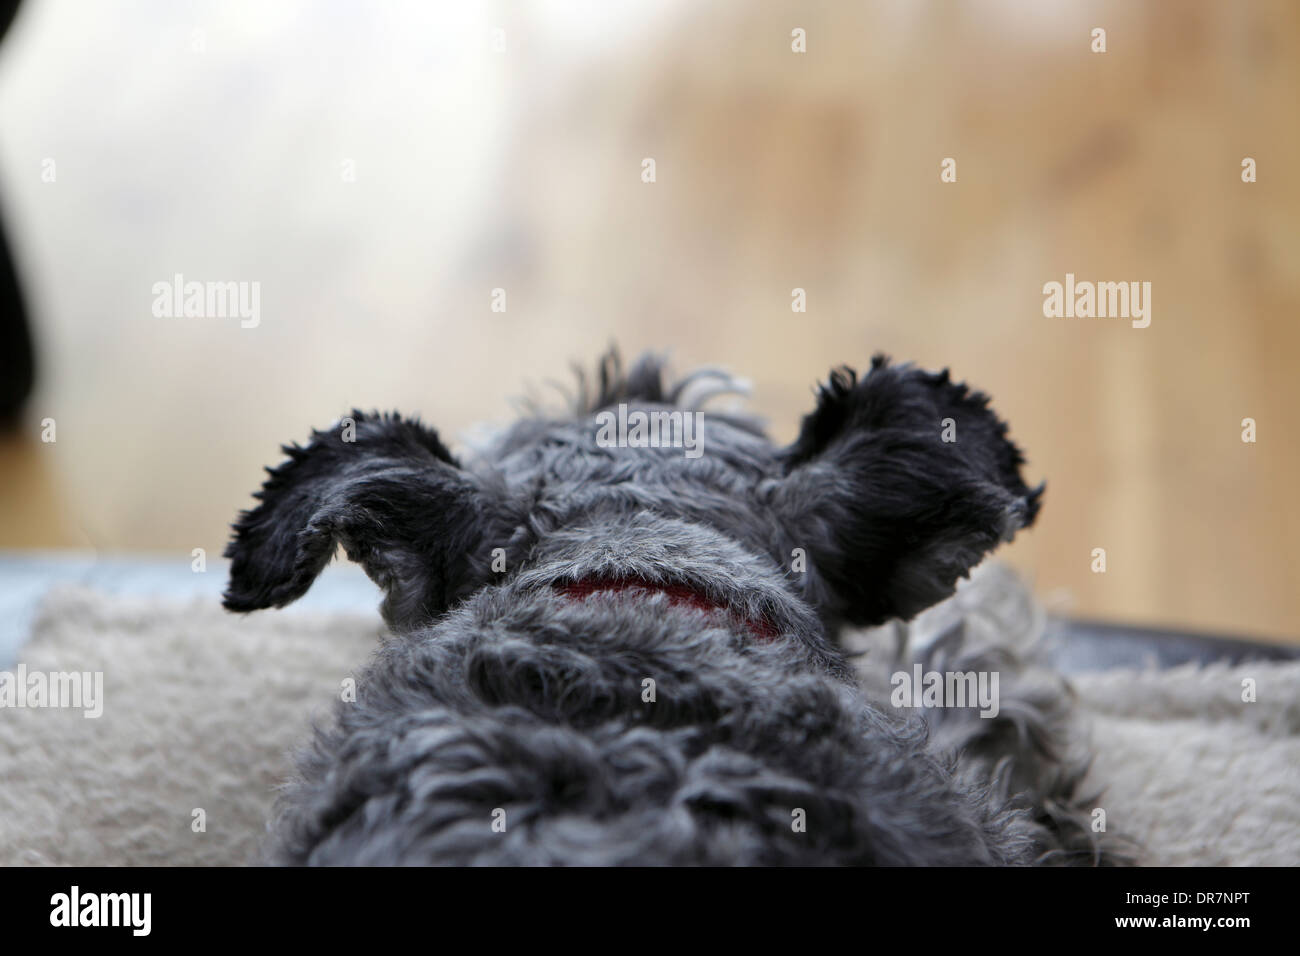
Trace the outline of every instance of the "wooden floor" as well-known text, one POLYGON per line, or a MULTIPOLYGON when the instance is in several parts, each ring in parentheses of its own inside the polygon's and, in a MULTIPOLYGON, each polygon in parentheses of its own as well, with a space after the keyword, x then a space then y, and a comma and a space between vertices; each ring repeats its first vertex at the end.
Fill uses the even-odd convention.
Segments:
POLYGON ((1299 641, 1300 296, 1300 7, 1291 2, 816 4, 643 4, 558 24, 502 3, 446 21, 437 4, 346 12, 347 20, 279 21, 255 3, 222 5, 210 18, 146 24, 141 13, 59 1, 26 7, 0 55, 0 195, 31 294, 44 375, 23 433, 0 441, 0 548, 77 547, 215 552, 279 445, 355 406, 415 410, 450 436, 478 421, 508 418, 510 397, 619 341, 625 350, 669 349, 678 367, 722 363, 754 380, 754 402, 782 441, 791 438, 816 380, 837 363, 865 364, 875 350, 943 367, 989 391, 1049 490, 1038 526, 1005 552, 1053 606, 1100 618, 1299 641), (154 319, 151 286, 180 272, 193 279, 260 281, 262 321, 154 319), (1043 286, 1070 273, 1082 280, 1151 282, 1151 326, 1139 330, 1123 319, 1044 317, 1043 286), (1090 30, 1107 29, 1107 53, 1090 52, 1090 30), (790 52, 792 28, 806 29, 808 53, 790 52), (790 311, 793 288, 807 290, 807 313, 790 311), (943 158, 956 159, 957 182, 939 181, 943 158), (57 420, 57 442, 38 440, 45 417, 57 420), (1257 161, 1258 182, 1242 183, 1242 158, 1257 161), (1258 441, 1242 443, 1242 419, 1257 421, 1258 441), (494 288, 507 290, 507 312, 490 311, 494 288), (1107 572, 1092 572, 1094 548, 1106 549, 1107 572), (644 158, 655 159, 655 183, 641 181, 644 158), (57 182, 41 181, 44 160, 56 161, 57 182))

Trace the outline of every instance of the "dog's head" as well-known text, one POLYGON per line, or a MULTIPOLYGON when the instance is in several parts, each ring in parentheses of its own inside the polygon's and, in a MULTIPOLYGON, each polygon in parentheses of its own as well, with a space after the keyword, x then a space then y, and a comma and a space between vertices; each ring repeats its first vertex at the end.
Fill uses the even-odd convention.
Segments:
POLYGON ((303 595, 339 545, 385 592, 384 617, 398 629, 426 624, 484 586, 535 577, 536 583, 578 588, 630 581, 684 588, 735 608, 750 587, 758 594, 748 609, 773 608, 775 590, 802 597, 826 622, 865 625, 911 616, 952 593, 958 580, 990 550, 1035 519, 1042 488, 1029 490, 1020 477, 1021 455, 981 394, 938 374, 876 358, 864 376, 843 368, 830 374, 793 445, 775 448, 750 419, 693 411, 689 397, 711 381, 725 391, 728 378, 708 372, 666 389, 658 361, 645 358, 625 375, 611 355, 602 363, 595 395, 582 395, 570 416, 537 415, 518 422, 473 461, 462 466, 432 430, 409 418, 355 412, 302 447, 285 447, 290 459, 269 472, 255 508, 241 515, 226 553, 233 560, 224 605, 235 612, 284 605, 303 595))

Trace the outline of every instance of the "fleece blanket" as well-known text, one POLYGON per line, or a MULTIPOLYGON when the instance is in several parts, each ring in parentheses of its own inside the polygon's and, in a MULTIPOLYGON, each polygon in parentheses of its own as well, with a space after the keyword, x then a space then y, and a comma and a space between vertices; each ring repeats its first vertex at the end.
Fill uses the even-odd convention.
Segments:
MULTIPOLYGON (((83 674, 82 707, 0 707, 0 865, 237 865, 254 862, 278 784, 289 774, 289 751, 329 709, 384 635, 377 617, 348 614, 265 614, 241 619, 225 613, 210 601, 162 602, 67 588, 50 593, 13 672, 83 674)), ((1294 865, 1300 862, 1300 662, 1090 673, 1073 677, 1079 718, 1096 754, 1089 783, 1104 792, 1108 828, 1117 828, 1139 844, 1139 862, 1150 865, 1294 865), (1242 700, 1245 687, 1253 688, 1253 701, 1242 700)))

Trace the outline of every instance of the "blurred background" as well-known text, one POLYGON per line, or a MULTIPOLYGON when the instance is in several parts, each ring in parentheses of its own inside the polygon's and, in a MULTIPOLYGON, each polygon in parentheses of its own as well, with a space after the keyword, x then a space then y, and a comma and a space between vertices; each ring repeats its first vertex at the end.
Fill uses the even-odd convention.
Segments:
POLYGON ((214 556, 279 447, 357 406, 417 412, 452 440, 475 423, 508 421, 513 397, 618 343, 625 353, 666 350, 677 369, 720 363, 753 380, 752 404, 784 442, 812 403, 812 386, 835 364, 865 365, 875 351, 943 368, 989 391, 1048 491, 1038 526, 1003 552, 1051 606, 1082 617, 1300 641, 1300 509, 1297 505, 1300 314, 1300 4, 1265 0, 764 2, 734 0, 501 3, 25 0, 0 48, 0 206, 35 345, 37 386, 0 439, 0 545, 19 561, 64 548, 99 557, 139 551, 187 566, 196 547, 214 556), (1043 317, 1044 283, 1082 279, 1152 283, 1151 323, 1043 317), (188 281, 259 282, 261 319, 155 317, 153 285, 180 274, 188 281), (955 158, 957 182, 940 182, 940 163, 955 158), (1243 158, 1256 160, 1258 182, 1242 183, 1243 158), (1242 419, 1257 421, 1257 442, 1242 442, 1242 419), (793 288, 806 290, 807 312, 791 311, 793 288), (1095 27, 1106 29, 1106 53, 1091 52, 1095 27), (1093 549, 1105 548, 1107 572, 1094 573, 1093 549), (793 30, 806 31, 806 53, 791 50, 793 30), (506 290, 506 311, 493 311, 493 289, 506 290))

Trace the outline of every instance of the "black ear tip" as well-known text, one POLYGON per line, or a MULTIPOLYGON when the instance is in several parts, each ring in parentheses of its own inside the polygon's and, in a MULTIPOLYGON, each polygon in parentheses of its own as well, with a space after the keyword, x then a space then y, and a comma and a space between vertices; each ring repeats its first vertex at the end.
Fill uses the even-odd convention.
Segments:
POLYGON ((999 530, 1002 542, 1010 542, 1018 531, 1032 526, 1036 520, 1041 504, 1041 498, 1045 488, 1045 482, 1039 484, 1036 488, 1028 490, 1022 497, 1018 497, 1005 509, 999 530))
POLYGON ((1042 504, 1042 500, 1046 487, 1046 482, 1042 481, 1035 488, 1031 489, 1025 499, 1025 513, 1024 528, 1032 525, 1036 519, 1042 504))
POLYGON ((1045 483, 1040 483, 1035 489, 1026 489, 1022 495, 1013 495, 1009 501, 1004 497, 999 516, 993 519, 994 529, 1002 543, 1013 541, 1017 532, 1033 525, 1041 505, 1041 497, 1045 488, 1045 483))
POLYGON ((252 598, 245 594, 238 592, 233 584, 222 594, 222 607, 229 612, 246 613, 262 608, 252 598))
POLYGON ((259 609, 247 585, 246 556, 242 554, 239 548, 239 541, 237 537, 227 545, 224 556, 231 561, 227 585, 222 595, 222 605, 227 611, 244 612, 259 609))

